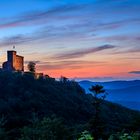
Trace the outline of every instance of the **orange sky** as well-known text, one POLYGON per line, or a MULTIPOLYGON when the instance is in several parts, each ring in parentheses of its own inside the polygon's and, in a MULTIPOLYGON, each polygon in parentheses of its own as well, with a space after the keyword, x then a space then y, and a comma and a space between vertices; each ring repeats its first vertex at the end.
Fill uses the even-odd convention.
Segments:
POLYGON ((37 72, 43 72, 54 77, 59 77, 62 75, 70 78, 81 77, 89 79, 96 77, 104 78, 107 77, 116 79, 121 78, 132 79, 140 79, 140 45, 140 2, 137 0, 127 0, 123 1, 113 0, 104 1, 96 0, 77 0, 79 1, 72 0, 50 1, 41 1, 25 0, 23 1, 13 0, 11 1, 0 1, 0 8, 0 63, 6 61, 6 51, 12 49, 12 45, 16 46, 16 51, 25 58, 25 69, 29 61, 33 61, 36 62, 37 72))

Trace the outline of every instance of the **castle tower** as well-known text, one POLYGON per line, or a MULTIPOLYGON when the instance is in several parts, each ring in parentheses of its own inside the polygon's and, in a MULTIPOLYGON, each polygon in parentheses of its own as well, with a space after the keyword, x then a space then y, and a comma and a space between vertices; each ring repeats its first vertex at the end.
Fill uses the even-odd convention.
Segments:
POLYGON ((7 51, 7 61, 3 63, 3 68, 4 70, 13 71, 24 71, 24 57, 17 55, 16 56, 16 51, 10 50, 11 51, 7 51))
POLYGON ((7 59, 9 63, 10 61, 12 69, 14 70, 14 69, 16 65, 16 51, 7 51, 7 59))

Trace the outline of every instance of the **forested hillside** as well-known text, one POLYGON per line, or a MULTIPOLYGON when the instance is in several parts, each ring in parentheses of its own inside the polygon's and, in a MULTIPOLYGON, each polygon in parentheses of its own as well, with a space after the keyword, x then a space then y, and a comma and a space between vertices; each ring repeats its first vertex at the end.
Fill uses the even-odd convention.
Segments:
MULTIPOLYGON (((48 76, 44 78, 42 77, 35 79, 33 74, 27 73, 22 74, 20 73, 0 72, 0 139, 7 140, 14 140, 18 139, 23 140, 32 140, 34 135, 38 138, 34 139, 37 140, 41 137, 43 138, 41 140, 51 139, 53 134, 54 139, 69 139, 73 140, 78 138, 79 134, 85 130, 90 131, 90 124, 92 119, 94 115, 94 106, 92 103, 94 99, 91 95, 87 95, 77 82, 69 80, 65 78, 61 78, 60 80, 56 80, 48 76), (45 133, 48 136, 44 136, 45 133), (60 127, 62 129, 57 129, 60 127)), ((139 130, 139 121, 140 113, 135 111, 130 110, 119 105, 104 101, 101 107, 101 116, 104 127, 103 134, 106 137, 113 133, 124 130, 128 131, 134 131, 139 130)))

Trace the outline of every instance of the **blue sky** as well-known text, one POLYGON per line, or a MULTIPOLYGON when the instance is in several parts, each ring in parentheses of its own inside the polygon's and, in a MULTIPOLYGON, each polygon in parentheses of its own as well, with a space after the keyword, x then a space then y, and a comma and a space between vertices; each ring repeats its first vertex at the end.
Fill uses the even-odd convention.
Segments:
POLYGON ((1 49, 0 56, 1 54, 0 60, 1 64, 6 58, 6 50, 11 49, 14 44, 19 54, 24 55, 25 59, 25 68, 28 61, 37 61, 37 69, 39 72, 43 71, 43 72, 55 77, 62 75, 73 78, 77 77, 80 78, 108 77, 117 78, 140 79, 140 66, 139 62, 140 58, 140 1, 138 0, 77 0, 79 1, 71 0, 26 0, 22 1, 16 0, 0 0, 0 45, 1 49))

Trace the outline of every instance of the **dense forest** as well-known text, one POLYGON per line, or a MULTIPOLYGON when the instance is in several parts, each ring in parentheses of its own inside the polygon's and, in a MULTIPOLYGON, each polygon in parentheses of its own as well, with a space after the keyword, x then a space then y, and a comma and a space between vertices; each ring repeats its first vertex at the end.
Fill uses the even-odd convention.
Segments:
MULTIPOLYGON (((92 134, 94 127, 92 124, 95 113, 95 108, 93 102, 95 100, 93 96, 89 94, 85 94, 85 90, 81 88, 77 82, 69 80, 63 76, 60 80, 56 80, 48 76, 36 78, 33 73, 7 72, 1 71, 0 74, 0 140, 78 140, 82 140, 81 136, 85 135, 94 137, 92 134)), ((100 120, 98 124, 97 124, 100 129, 100 134, 103 139, 109 139, 110 135, 115 134, 118 132, 130 133, 139 131, 140 121, 140 112, 131 110, 114 103, 103 101, 100 107, 100 120)))

